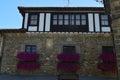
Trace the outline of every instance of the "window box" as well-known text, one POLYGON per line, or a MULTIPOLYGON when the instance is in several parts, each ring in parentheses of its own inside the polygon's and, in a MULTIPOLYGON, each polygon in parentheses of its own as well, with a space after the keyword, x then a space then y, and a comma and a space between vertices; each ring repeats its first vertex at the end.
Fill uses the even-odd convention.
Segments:
POLYGON ((38 59, 39 57, 40 56, 36 53, 29 53, 25 52, 21 52, 17 54, 17 58, 20 60, 25 61, 34 61, 38 59))
POLYGON ((39 69, 40 67, 40 66, 39 62, 27 62, 19 61, 17 64, 17 69, 20 70, 25 70, 29 71, 39 69))
POLYGON ((57 57, 58 60, 62 62, 74 62, 79 61, 80 57, 80 55, 75 53, 61 53, 63 54, 58 54, 57 57))
POLYGON ((100 65, 99 63, 97 67, 99 67, 97 68, 102 70, 105 71, 116 71, 117 70, 117 66, 115 65, 108 64, 104 63, 100 63, 100 65))
POLYGON ((61 62, 57 64, 57 70, 65 70, 66 71, 75 72, 80 69, 80 64, 78 63, 67 63, 61 62))
POLYGON ((99 59, 104 60, 102 61, 112 62, 116 62, 116 59, 115 54, 111 53, 102 53, 99 57, 99 59))

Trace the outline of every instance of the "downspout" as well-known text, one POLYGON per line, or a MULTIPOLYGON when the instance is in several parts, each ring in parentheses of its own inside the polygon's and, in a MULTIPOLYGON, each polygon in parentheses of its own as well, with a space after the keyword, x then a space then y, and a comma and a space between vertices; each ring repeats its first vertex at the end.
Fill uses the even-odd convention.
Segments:
POLYGON ((0 74, 1 72, 2 62, 2 58, 4 53, 4 49, 5 37, 3 31, 1 34, 2 40, 0 46, 1 44, 1 50, 0 54, 1 52, 0 57, 0 74))

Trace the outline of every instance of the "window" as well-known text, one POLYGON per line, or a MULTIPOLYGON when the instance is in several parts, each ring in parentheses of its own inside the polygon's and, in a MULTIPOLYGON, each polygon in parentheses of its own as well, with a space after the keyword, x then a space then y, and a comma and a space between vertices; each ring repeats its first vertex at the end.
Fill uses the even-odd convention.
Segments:
POLYGON ((75 46, 63 46, 63 53, 75 53, 75 46))
POLYGON ((75 14, 71 13, 73 14, 68 14, 64 13, 66 14, 53 14, 52 20, 52 22, 53 20, 52 25, 59 25, 72 26, 78 26, 82 25, 83 26, 87 25, 87 15, 85 14, 80 14, 76 13, 78 14, 74 13, 75 14))
POLYGON ((111 46, 102 46, 102 53, 113 53, 113 47, 111 46))
POLYGON ((108 18, 108 16, 106 15, 101 15, 101 24, 102 26, 106 26, 109 25, 108 18))
POLYGON ((81 15, 81 25, 86 25, 86 15, 81 15))
POLYGON ((36 48, 38 48, 34 45, 26 45, 25 48, 25 52, 34 52, 32 53, 36 52, 36 48))
POLYGON ((76 25, 80 25, 80 15, 77 14, 76 17, 76 25))
POLYGON ((57 25, 57 15, 53 15, 53 25, 57 25))
POLYGON ((58 23, 59 25, 63 25, 63 15, 61 13, 58 17, 58 23))
POLYGON ((64 17, 64 25, 68 25, 69 23, 69 15, 65 14, 64 17))
POLYGON ((70 15, 70 25, 74 25, 74 20, 75 22, 74 17, 75 19, 74 15, 70 15))
POLYGON ((30 14, 30 19, 29 17, 30 22, 29 20, 29 25, 37 25, 38 23, 38 15, 36 14, 30 14))

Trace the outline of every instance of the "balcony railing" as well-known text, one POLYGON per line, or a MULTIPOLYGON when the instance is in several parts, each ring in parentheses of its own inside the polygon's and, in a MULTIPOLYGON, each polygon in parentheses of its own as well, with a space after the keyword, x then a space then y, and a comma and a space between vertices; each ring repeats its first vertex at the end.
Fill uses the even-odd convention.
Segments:
POLYGON ((74 62, 79 61, 80 57, 80 55, 76 53, 62 53, 57 55, 57 59, 62 62, 74 62))
POLYGON ((36 53, 31 53, 21 52, 19 53, 18 53, 17 57, 19 60, 26 61, 33 61, 38 59, 39 57, 40 56, 36 53))
POLYGON ((35 53, 31 53, 21 52, 19 53, 18 53, 17 57, 19 61, 18 62, 16 65, 17 70, 23 70, 30 71, 35 70, 40 68, 40 63, 38 62, 39 56, 39 54, 35 53))
POLYGON ((80 63, 79 65, 80 55, 76 53, 60 53, 62 54, 58 54, 57 57, 57 58, 59 61, 57 65, 57 70, 60 70, 70 72, 75 72, 80 69, 80 63))

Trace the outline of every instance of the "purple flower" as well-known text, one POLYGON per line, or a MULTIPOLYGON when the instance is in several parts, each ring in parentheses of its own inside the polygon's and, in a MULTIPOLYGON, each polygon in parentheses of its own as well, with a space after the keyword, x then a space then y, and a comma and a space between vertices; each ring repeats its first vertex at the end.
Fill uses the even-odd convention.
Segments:
POLYGON ((116 62, 116 59, 115 54, 111 53, 103 53, 99 56, 99 60, 100 59, 104 61, 112 62, 116 62))
POLYGON ((58 54, 57 57, 58 60, 62 62, 74 62, 79 61, 80 57, 80 55, 75 53, 61 53, 63 54, 58 54))
POLYGON ((33 61, 38 59, 39 55, 36 53, 31 53, 22 52, 18 53, 17 57, 19 60, 26 61, 33 61))
POLYGON ((78 63, 65 63, 61 62, 57 64, 57 70, 63 70, 67 71, 76 72, 79 68, 80 70, 80 64, 78 63))
POLYGON ((17 69, 30 71, 32 70, 39 69, 40 68, 40 64, 37 62, 27 62, 19 61, 17 64, 17 69))
POLYGON ((103 63, 99 63, 101 64, 97 64, 99 65, 97 66, 99 70, 100 69, 106 71, 116 71, 117 70, 117 66, 116 65, 112 65, 103 63))

